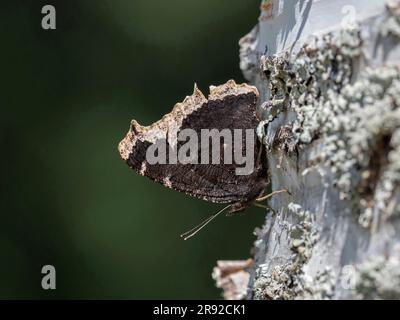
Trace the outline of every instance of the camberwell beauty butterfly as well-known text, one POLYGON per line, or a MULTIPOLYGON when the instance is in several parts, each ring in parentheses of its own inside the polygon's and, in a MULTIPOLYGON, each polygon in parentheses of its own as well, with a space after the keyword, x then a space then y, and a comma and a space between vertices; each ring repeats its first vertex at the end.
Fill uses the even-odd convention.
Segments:
POLYGON ((237 84, 232 80, 218 87, 211 86, 208 100, 195 85, 193 94, 174 106, 172 111, 150 126, 141 126, 133 119, 127 135, 119 144, 119 151, 122 158, 129 166, 140 174, 160 183, 167 187, 207 201, 230 204, 189 232, 191 236, 221 212, 229 208, 231 213, 243 210, 261 196, 268 182, 268 176, 265 151, 255 133, 259 121, 256 115, 256 107, 258 92, 255 87, 244 84, 237 84))

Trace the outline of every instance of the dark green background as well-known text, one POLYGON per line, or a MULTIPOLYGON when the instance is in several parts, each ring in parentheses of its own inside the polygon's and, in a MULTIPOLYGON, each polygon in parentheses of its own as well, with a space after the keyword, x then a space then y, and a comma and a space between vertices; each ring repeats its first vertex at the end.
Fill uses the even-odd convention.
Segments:
POLYGON ((0 298, 220 298, 220 291, 214 287, 211 272, 217 259, 247 259, 254 237, 251 232, 263 221, 263 211, 249 208, 243 216, 221 217, 190 241, 182 241, 178 235, 219 209, 221 205, 207 203, 168 189, 136 174, 125 165, 118 155, 117 144, 125 134, 133 117, 145 126, 157 120, 192 91, 194 81, 207 94, 209 85, 221 84, 232 78, 239 82, 244 81, 239 68, 238 40, 257 23, 259 0, 180 0, 160 1, 138 0, 78 1, 2 1, 0 17, 1 49, 1 150, 0 298), (41 28, 41 6, 52 3, 57 9, 57 31, 46 31, 41 28), (55 265, 57 272, 57 288, 54 292, 41 290, 41 267, 46 264, 55 265))

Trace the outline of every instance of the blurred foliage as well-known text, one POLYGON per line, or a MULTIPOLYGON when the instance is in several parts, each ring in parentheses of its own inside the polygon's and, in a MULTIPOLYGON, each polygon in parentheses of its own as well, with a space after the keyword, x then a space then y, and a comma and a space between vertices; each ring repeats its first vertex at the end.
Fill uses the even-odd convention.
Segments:
POLYGON ((194 199, 166 188, 136 174, 125 165, 118 155, 117 145, 126 132, 132 117, 145 125, 156 121, 193 90, 194 81, 206 93, 210 84, 220 84, 232 78, 239 82, 244 82, 239 68, 238 41, 258 20, 259 0, 201 0, 174 0, 166 1, 110 0, 26 1, 3 1, 0 16, 2 77, 1 82, 0 117, 2 150, 1 165, 0 284, 0 298, 220 298, 220 293, 210 276, 217 259, 240 259, 249 257, 254 228, 262 223, 264 214, 260 209, 248 209, 243 216, 221 217, 190 241, 182 241, 178 235, 222 207, 194 199), (41 28, 41 9, 44 4, 53 4, 57 11, 57 30, 47 32, 41 28), (41 267, 46 264, 55 265, 57 272, 57 290, 41 290, 41 267))

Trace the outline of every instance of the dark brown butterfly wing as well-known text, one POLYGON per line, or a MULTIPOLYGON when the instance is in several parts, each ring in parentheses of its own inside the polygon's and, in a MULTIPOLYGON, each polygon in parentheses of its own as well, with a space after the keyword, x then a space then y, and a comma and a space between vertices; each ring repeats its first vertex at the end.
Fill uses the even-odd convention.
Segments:
MULTIPOLYGON (((244 84, 238 85, 233 81, 228 81, 227 83, 218 87, 211 87, 208 99, 207 100, 196 86, 192 96, 187 97, 182 103, 177 103, 171 113, 166 115, 159 121, 147 127, 142 127, 134 119, 126 136, 119 144, 119 149, 121 156, 131 168, 135 169, 138 173, 175 190, 209 201, 220 203, 234 203, 233 211, 241 210, 262 193, 267 182, 267 174, 264 163, 262 146, 254 133, 254 171, 248 175, 237 175, 235 170, 239 166, 234 162, 230 164, 179 164, 170 164, 167 158, 167 164, 149 164, 146 158, 146 152, 149 147, 161 139, 165 139, 168 149, 167 133, 173 129, 178 132, 188 128, 195 130, 200 138, 202 129, 215 129, 219 130, 228 129, 251 129, 255 131, 258 121, 256 114, 256 105, 258 94, 256 88, 244 84)), ((224 139, 220 139, 221 160, 223 157, 224 139)), ((243 136, 242 147, 242 154, 245 154, 245 141, 243 136)), ((185 142, 177 142, 178 149, 185 142)), ((199 160, 201 151, 199 146, 199 160)))

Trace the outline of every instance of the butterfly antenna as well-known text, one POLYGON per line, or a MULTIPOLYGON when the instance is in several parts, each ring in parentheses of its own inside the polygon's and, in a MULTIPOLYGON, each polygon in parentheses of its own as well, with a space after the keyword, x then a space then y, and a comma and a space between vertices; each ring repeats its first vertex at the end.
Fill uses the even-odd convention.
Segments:
POLYGON ((216 213, 212 215, 208 218, 203 221, 198 225, 194 227, 188 231, 180 235, 184 240, 186 240, 192 237, 196 234, 221 213, 228 209, 232 205, 228 205, 216 213))

